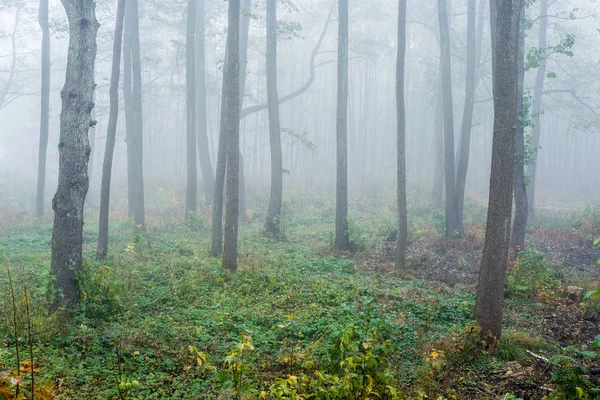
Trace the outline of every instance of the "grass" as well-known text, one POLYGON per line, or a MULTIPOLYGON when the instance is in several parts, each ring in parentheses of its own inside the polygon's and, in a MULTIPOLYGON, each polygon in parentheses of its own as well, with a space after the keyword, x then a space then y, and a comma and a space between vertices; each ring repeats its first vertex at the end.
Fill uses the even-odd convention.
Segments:
MULTIPOLYGON (((528 357, 523 349, 535 351, 547 348, 539 337, 516 330, 508 331, 493 357, 467 347, 475 298, 473 286, 447 286, 436 282, 420 280, 405 274, 366 274, 355 269, 355 258, 336 258, 331 253, 333 204, 329 198, 306 200, 288 192, 284 222, 284 238, 276 241, 261 234, 265 210, 253 209, 253 219, 243 224, 240 233, 240 269, 235 275, 222 270, 218 259, 206 257, 211 235, 208 221, 200 211, 192 223, 184 223, 175 211, 161 215, 160 209, 148 215, 148 236, 139 235, 125 219, 111 221, 109 258, 101 262, 93 260, 97 227, 93 213, 87 216, 84 232, 84 268, 80 279, 83 300, 75 320, 67 323, 46 312, 48 300, 51 224, 25 221, 4 229, 0 238, 0 264, 11 269, 18 297, 22 297, 25 284, 31 295, 31 316, 35 362, 40 371, 36 380, 55 382, 55 394, 64 399, 294 398, 288 393, 322 393, 323 399, 374 398, 423 398, 423 394, 447 396, 449 391, 480 384, 478 375, 472 374, 458 383, 448 379, 466 366, 450 362, 452 352, 475 351, 469 365, 483 374, 498 367, 505 360, 521 360, 528 357), (443 363, 430 355, 439 347, 444 347, 443 363)), ((382 242, 394 225, 394 210, 381 199, 366 197, 352 204, 351 236, 358 249, 367 250, 382 242)), ((12 305, 7 295, 0 295, 0 372, 15 365, 13 325, 9 318, 12 305)), ((439 217, 413 194, 411 236, 435 231, 439 217)), ((16 304, 19 315, 17 326, 24 343, 26 320, 24 299, 16 304)), ((516 307, 507 320, 522 321, 538 311, 516 307)), ((176 210, 168 193, 161 193, 163 208, 176 210)), ((0 273, 0 293, 9 293, 6 274, 0 273)), ((473 222, 481 219, 482 212, 478 208, 470 214, 473 222)), ((254 204, 267 204, 259 197, 254 204)))

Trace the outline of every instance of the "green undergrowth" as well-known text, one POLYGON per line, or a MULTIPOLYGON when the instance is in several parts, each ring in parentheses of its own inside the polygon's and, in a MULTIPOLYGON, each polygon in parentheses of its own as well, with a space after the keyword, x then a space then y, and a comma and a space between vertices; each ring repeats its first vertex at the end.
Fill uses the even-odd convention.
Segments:
MULTIPOLYGON (((475 299, 473 286, 451 286, 419 280, 404 274, 365 274, 355 269, 356 255, 338 259, 331 250, 332 204, 329 200, 313 202, 311 208, 290 199, 286 204, 281 238, 269 238, 262 233, 263 210, 258 208, 240 228, 239 271, 234 274, 221 269, 219 260, 207 257, 210 239, 210 224, 200 211, 190 222, 150 219, 146 235, 135 230, 128 221, 112 221, 109 257, 101 262, 93 260, 97 226, 89 222, 84 229, 84 266, 78 275, 82 300, 77 316, 68 323, 47 312, 49 301, 51 224, 20 223, 2 231, 0 266, 0 372, 16 364, 13 308, 17 315, 17 333, 23 358, 27 345, 25 325, 31 320, 33 331, 33 352, 40 380, 55 381, 55 393, 65 399, 255 399, 351 399, 456 398, 452 388, 476 386, 483 375, 509 361, 529 358, 527 351, 546 351, 545 339, 511 329, 493 356, 482 353, 476 343, 472 319, 475 299), (22 296, 25 285, 31 294, 31 316, 27 320, 22 296), (6 268, 11 269, 17 300, 11 303, 6 268)), ((358 249, 369 249, 382 242, 393 227, 394 209, 376 206, 378 199, 368 199, 354 206, 356 218, 350 225, 352 239, 358 249)), ((436 223, 434 214, 417 207, 411 234, 436 223)), ((517 293, 528 293, 526 288, 517 287, 517 293)))

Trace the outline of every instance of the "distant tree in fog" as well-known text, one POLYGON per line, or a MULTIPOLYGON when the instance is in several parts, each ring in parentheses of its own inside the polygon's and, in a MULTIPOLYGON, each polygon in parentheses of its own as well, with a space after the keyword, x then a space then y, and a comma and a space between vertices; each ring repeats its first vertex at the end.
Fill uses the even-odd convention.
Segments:
POLYGON ((40 108, 41 112, 40 121, 40 135, 38 161, 38 167, 37 188, 35 214, 37 218, 42 218, 44 214, 46 170, 46 164, 49 129, 49 112, 50 106, 49 102, 50 92, 50 34, 48 16, 48 0, 40 0, 38 21, 42 32, 41 75, 41 104, 40 108))
POLYGON ((399 0, 398 4, 399 8, 398 15, 398 43, 396 73, 396 97, 397 119, 397 195, 398 217, 398 230, 396 264, 396 268, 403 269, 406 267, 406 253, 408 230, 407 217, 406 172, 406 123, 405 98, 405 69, 406 47, 406 0, 399 0))
POLYGON ((115 147, 119 108, 118 109, 119 97, 118 93, 121 62, 121 49, 126 0, 118 0, 113 49, 113 56, 110 89, 110 110, 102 173, 99 219, 99 231, 97 244, 96 259, 102 259, 106 257, 108 249, 108 233, 109 211, 111 181, 114 149, 115 147))

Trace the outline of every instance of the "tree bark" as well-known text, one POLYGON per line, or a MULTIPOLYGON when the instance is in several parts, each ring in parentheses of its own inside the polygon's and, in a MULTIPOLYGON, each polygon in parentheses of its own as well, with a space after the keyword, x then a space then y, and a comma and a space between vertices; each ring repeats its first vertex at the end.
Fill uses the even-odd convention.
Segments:
POLYGON ((186 103, 186 113, 187 121, 186 126, 187 174, 186 197, 186 219, 190 217, 190 212, 195 212, 197 208, 197 191, 196 136, 196 110, 195 97, 196 93, 195 82, 195 76, 196 72, 195 65, 195 46, 196 0, 188 0, 187 13, 186 57, 186 88, 187 92, 186 103))
POLYGON ((240 151, 239 144, 240 122, 240 52, 239 30, 240 18, 240 0, 230 0, 228 16, 228 40, 226 64, 226 69, 224 77, 228 82, 227 87, 227 114, 226 118, 227 134, 227 163, 226 167, 227 173, 227 185, 225 219, 224 248, 222 262, 223 267, 232 271, 237 271, 237 254, 239 207, 239 187, 240 173, 239 164, 240 151))
POLYGON ((432 191, 432 200, 437 207, 442 207, 443 203, 444 177, 444 137, 443 114, 443 110, 441 98, 438 94, 435 109, 433 140, 434 156, 434 175, 432 191))
POLYGON ((213 171, 209 149, 207 122, 208 124, 207 109, 205 45, 205 28, 206 24, 205 19, 205 0, 197 0, 196 46, 196 69, 197 73, 196 78, 197 87, 196 110, 197 134, 197 141, 199 158, 205 196, 207 202, 211 203, 214 190, 214 180, 213 171))
POLYGON ((493 76, 494 122, 490 187, 486 234, 478 284, 475 317, 481 329, 482 336, 491 347, 500 339, 502 328, 502 312, 504 284, 509 248, 512 204, 516 124, 518 120, 518 84, 515 78, 519 72, 518 54, 520 17, 523 0, 490 0, 496 7, 496 19, 491 21, 497 37, 493 39, 493 62, 495 63, 493 76))
POLYGON ((444 162, 445 184, 445 192, 446 196, 445 201, 446 238, 450 238, 455 236, 460 233, 459 228, 457 195, 455 177, 454 144, 454 125, 451 74, 451 59, 450 48, 449 25, 447 4, 446 0, 438 0, 438 9, 440 36, 442 85, 442 90, 444 117, 444 162))
MULTIPOLYGON (((248 45, 250 18, 252 5, 251 0, 241 0, 244 1, 240 4, 242 16, 241 15, 240 32, 240 72, 239 76, 240 108, 240 114, 244 104, 248 58, 248 45)), ((245 219, 246 217, 246 200, 244 159, 240 149, 239 161, 240 165, 239 194, 239 212, 240 218, 245 219)))
POLYGON ((396 262, 396 268, 403 269, 406 267, 406 254, 408 230, 407 216, 406 169, 406 149, 405 136, 406 126, 405 103, 405 66, 406 44, 406 0, 399 0, 398 25, 398 45, 396 69, 396 99, 397 121, 397 196, 398 218, 398 232, 396 262))
MULTIPOLYGON (((541 131, 540 114, 542 111, 542 96, 546 74, 546 60, 544 57, 540 62, 536 73, 536 77, 532 108, 532 137, 531 146, 536 150, 539 146, 541 131)), ((536 184, 537 162, 537 155, 534 162, 528 166, 529 183, 528 194, 528 207, 529 217, 533 219, 534 215, 536 184)), ((538 47, 543 50, 547 45, 547 37, 548 21, 547 17, 548 11, 548 0, 540 0, 540 16, 539 39, 538 47)))
POLYGON ((280 221, 282 204, 282 192, 283 188, 282 163, 281 133, 279 113, 279 105, 277 85, 277 13, 276 14, 277 4, 276 0, 267 0, 266 20, 267 40, 266 65, 268 101, 269 127, 271 162, 271 190, 266 225, 266 230, 275 236, 281 233, 280 221))
POLYGON ((114 151, 116 139, 116 131, 118 120, 119 87, 121 56, 121 50, 125 9, 126 0, 118 0, 113 49, 113 56, 110 88, 109 92, 110 100, 110 107, 107 134, 102 173, 99 219, 99 230, 96 255, 96 259, 105 259, 108 249, 109 211, 112 168, 114 151))
POLYGON ((225 54, 225 64, 223 78, 221 98, 220 123, 219 128, 219 138, 217 154, 217 160, 212 208, 212 236, 210 253, 212 257, 217 257, 223 252, 223 210, 224 198, 227 150, 227 127, 226 123, 228 111, 227 106, 227 95, 229 88, 229 83, 226 78, 229 49, 231 30, 228 30, 227 35, 225 54))
POLYGON ((126 24, 129 31, 129 42, 131 70, 131 111, 130 121, 131 129, 127 133, 128 158, 128 167, 129 202, 130 216, 133 217, 135 226, 145 230, 144 189, 143 166, 143 131, 142 108, 142 93, 141 70, 139 35, 139 19, 138 0, 129 0, 126 9, 126 24))
POLYGON ((87 170, 90 151, 88 131, 92 123, 91 112, 94 106, 93 95, 95 87, 94 80, 94 66, 97 48, 96 37, 99 25, 95 15, 95 2, 91 0, 62 0, 69 22, 69 45, 65 84, 61 92, 62 104, 59 145, 59 177, 57 191, 53 199, 54 221, 51 246, 52 250, 51 264, 55 280, 54 286, 59 293, 53 304, 55 309, 62 307, 74 307, 77 303, 78 295, 76 275, 81 269, 83 236, 82 232, 84 223, 83 216, 85 199, 89 185, 87 170))
MULTIPOLYGON (((477 85, 476 76, 478 75, 479 63, 476 41, 479 39, 476 36, 476 0, 468 0, 467 54, 466 89, 464 111, 463 111, 461 135, 459 143, 458 162, 456 176, 457 210, 458 230, 464 232, 464 223, 463 219, 465 190, 469 161, 471 135, 474 109, 475 93, 477 85)), ((479 13, 483 13, 483 8, 479 13)))
POLYGON ((46 168, 47 149, 48 145, 49 127, 49 107, 50 85, 50 34, 48 20, 48 0, 40 0, 38 20, 42 31, 41 81, 41 106, 40 129, 40 136, 38 160, 38 168, 37 189, 35 213, 36 217, 41 219, 44 215, 46 168))
POLYGON ((350 251, 350 246, 348 224, 348 153, 347 145, 348 115, 348 0, 338 0, 338 63, 337 78, 338 82, 337 95, 337 118, 336 122, 337 164, 336 193, 336 251, 341 252, 350 251))
POLYGON ((512 234, 512 256, 516 258, 521 250, 524 248, 526 228, 528 216, 528 209, 527 194, 525 176, 525 148, 524 127, 525 129, 524 100, 525 56, 524 48, 525 46, 525 29, 524 25, 525 7, 524 2, 521 14, 518 61, 519 63, 518 88, 518 115, 517 128, 515 132, 515 149, 514 166, 515 170, 513 179, 515 207, 515 213, 512 234))

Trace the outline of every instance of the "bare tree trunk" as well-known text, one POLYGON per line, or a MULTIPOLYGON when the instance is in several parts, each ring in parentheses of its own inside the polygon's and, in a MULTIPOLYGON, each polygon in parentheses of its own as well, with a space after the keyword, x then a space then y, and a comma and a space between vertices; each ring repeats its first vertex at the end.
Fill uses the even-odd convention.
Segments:
POLYGON ((121 56, 121 49, 125 8, 126 0, 118 0, 113 51, 113 56, 110 89, 110 108, 105 151, 104 156, 102 175, 100 201, 99 224, 99 230, 96 255, 96 259, 105 259, 108 249, 109 211, 111 180, 113 159, 116 137, 116 131, 118 120, 119 87, 121 56))
POLYGON ((227 95, 229 88, 229 83, 226 78, 229 49, 230 36, 232 31, 228 29, 225 56, 225 64, 222 87, 218 148, 217 153, 217 162, 215 176, 215 181, 212 208, 212 239, 210 252, 212 257, 216 257, 222 253, 223 249, 223 207, 224 201, 225 179, 227 159, 227 126, 226 124, 228 111, 227 106, 227 95))
POLYGON ((525 65, 525 55, 524 51, 525 43, 525 29, 524 25, 525 9, 525 3, 523 3, 523 9, 521 15, 518 62, 519 62, 518 89, 518 112, 519 120, 516 122, 517 126, 515 140, 514 175, 513 182, 514 186, 515 212, 512 234, 512 249, 513 257, 518 256, 519 252, 524 248, 526 228, 528 216, 528 209, 527 194, 525 176, 525 162, 524 113, 524 91, 525 65))
POLYGON ((223 267, 232 271, 237 270, 237 254, 239 207, 239 180, 240 176, 239 163, 240 150, 239 145, 240 121, 240 88, 239 84, 240 66, 240 44, 239 39, 240 9, 240 0, 230 0, 228 18, 228 51, 226 61, 226 69, 224 77, 228 82, 227 86, 227 114, 226 118, 227 132, 227 185, 225 219, 224 248, 222 262, 223 267))
POLYGON ((504 284, 509 248, 513 186, 516 123, 518 119, 518 84, 515 78, 519 72, 518 54, 520 17, 523 0, 490 0, 496 7, 496 19, 491 21, 497 36, 491 41, 496 44, 493 49, 493 60, 495 64, 493 76, 494 114, 494 126, 489 201, 486 234, 478 284, 475 317, 481 329, 482 336, 491 347, 500 339, 502 327, 502 312, 504 284))
POLYGON ((139 33, 139 19, 138 0, 129 0, 126 9, 126 19, 127 29, 130 30, 131 90, 131 131, 128 131, 127 143, 130 160, 129 176, 128 177, 130 198, 129 199, 129 207, 136 226, 145 229, 144 190, 143 165, 143 131, 142 108, 142 90, 139 33))
MULTIPOLYGON (((468 0, 467 53, 466 89, 464 111, 463 113, 461 135, 459 144, 458 161, 456 176, 457 210, 458 228, 459 232, 464 232, 464 223, 463 219, 465 190, 469 161, 471 135, 473 118, 475 95, 477 84, 476 78, 478 74, 479 64, 476 41, 482 39, 476 37, 476 0, 468 0)), ((481 8, 480 13, 485 12, 481 8)))
POLYGON ((445 202, 446 232, 446 237, 450 238, 460 233, 459 228, 455 174, 454 149, 454 125, 451 75, 451 65, 450 42, 447 4, 446 0, 438 0, 438 8, 441 50, 442 95, 443 99, 444 121, 444 151, 445 191, 446 195, 445 202))
POLYGON ((69 47, 65 85, 61 92, 62 104, 59 146, 59 177, 57 191, 53 199, 54 221, 52 237, 52 270, 55 277, 54 287, 59 293, 53 304, 55 309, 76 306, 78 299, 77 283, 74 276, 81 270, 83 236, 82 232, 84 223, 83 216, 85 199, 89 185, 87 170, 90 151, 88 131, 92 123, 91 112, 94 106, 93 99, 94 87, 94 66, 96 55, 96 36, 99 25, 95 15, 95 2, 91 0, 62 0, 69 22, 69 47))
POLYGON ((350 246, 348 226, 348 153, 347 145, 348 115, 348 0, 338 0, 338 7, 339 16, 338 21, 338 63, 337 78, 338 82, 337 95, 337 118, 336 122, 337 162, 336 196, 336 251, 341 252, 350 250, 350 246))
POLYGON ((406 46, 406 0, 399 0, 398 27, 398 46, 396 70, 396 98, 397 120, 397 195, 398 217, 398 232, 396 262, 396 268, 403 269, 406 267, 406 254, 408 230, 407 218, 406 167, 406 149, 405 136, 406 126, 405 103, 405 68, 406 46))
POLYGON ((196 93, 195 82, 195 76, 196 72, 195 65, 195 46, 196 0, 188 0, 187 16, 186 55, 186 82, 187 96, 186 100, 187 120, 186 128, 187 134, 187 153, 187 175, 186 198, 186 219, 189 218, 189 213, 197 210, 197 191, 196 136, 196 110, 195 97, 196 93))
POLYGON ((268 111, 269 117, 269 129, 271 161, 271 188, 269 205, 266 224, 266 230, 274 235, 279 235, 281 231, 280 221, 282 204, 282 192, 283 188, 281 134, 278 99, 277 76, 277 4, 277 0, 267 0, 266 24, 267 32, 266 72, 267 76, 267 87, 269 107, 268 111))
POLYGON ((128 183, 127 187, 128 193, 128 215, 131 217, 134 213, 134 191, 133 178, 134 174, 133 169, 134 168, 133 161, 134 157, 133 154, 132 137, 134 128, 133 107, 132 76, 132 28, 129 20, 133 4, 130 0, 126 5, 123 39, 123 83, 124 105, 125 121, 127 152, 127 173, 128 183))
MULTIPOLYGON (((542 110, 542 95, 546 73, 546 59, 542 58, 539 63, 539 66, 537 70, 532 107, 532 137, 531 146, 536 150, 539 146, 541 131, 540 114, 542 110)), ((530 218, 534 219, 534 215, 536 184, 537 162, 537 155, 534 162, 528 166, 528 174, 530 178, 528 194, 528 210, 530 218)), ((540 16, 539 39, 538 47, 543 50, 547 45, 547 37, 548 21, 547 17, 548 11, 548 0, 540 0, 540 16)))
POLYGON ((204 0, 197 0, 196 50, 196 69, 197 73, 196 78, 197 85, 196 100, 197 141, 199 158, 205 196, 207 202, 211 202, 214 190, 214 181, 213 170, 210 156, 209 147, 207 125, 208 118, 207 113, 205 51, 205 4, 204 0))
POLYGON ((49 106, 50 84, 50 36, 48 20, 48 0, 40 0, 38 20, 42 31, 41 90, 41 106, 40 129, 40 136, 38 162, 38 173, 36 203, 35 215, 41 219, 44 214, 45 184, 46 176, 46 163, 48 142, 49 130, 49 106))
POLYGON ((433 135, 434 159, 434 175, 432 193, 432 199, 435 205, 439 207, 443 206, 444 174, 444 137, 443 114, 441 95, 438 95, 437 98, 435 112, 434 130, 433 135))
MULTIPOLYGON (((240 111, 244 104, 248 57, 248 44, 250 17, 252 4, 251 0, 242 0, 241 6, 241 11, 242 15, 240 27, 240 75, 239 79, 240 103, 240 111)), ((245 178, 244 159, 240 149, 240 158, 239 201, 239 210, 240 218, 245 219, 246 217, 246 189, 245 178)))

